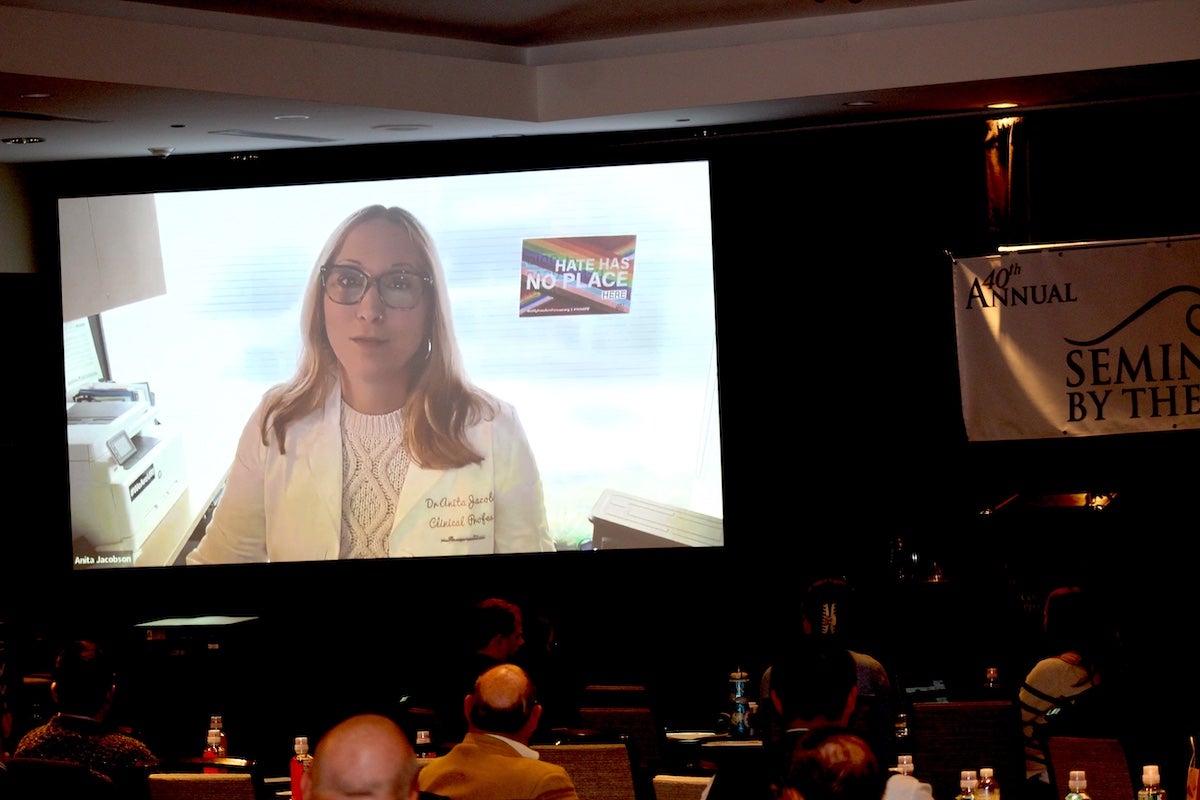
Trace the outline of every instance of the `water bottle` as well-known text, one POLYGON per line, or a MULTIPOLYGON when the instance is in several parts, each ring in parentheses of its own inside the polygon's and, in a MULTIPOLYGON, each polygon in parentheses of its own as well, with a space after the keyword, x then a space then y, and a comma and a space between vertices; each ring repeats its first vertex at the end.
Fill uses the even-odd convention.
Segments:
POLYGON ((734 672, 730 673, 730 700, 731 704, 730 727, 730 736, 746 738, 751 735, 750 718, 750 698, 748 693, 749 675, 739 667, 734 672))
POLYGON ((899 583, 910 582, 913 578, 913 557, 909 547, 903 537, 897 537, 892 540, 889 561, 893 579, 899 583))
POLYGON ((956 800, 976 800, 976 796, 975 792, 978 785, 977 773, 973 770, 963 770, 960 774, 960 793, 956 796, 956 800))
MULTIPOLYGON (((221 745, 221 730, 212 728, 208 730, 207 739, 207 743, 202 755, 203 761, 215 761, 219 759, 224 758, 226 754, 224 749, 221 745)), ((222 767, 205 765, 202 770, 205 773, 223 773, 227 771, 222 767)))
POLYGON ((430 730, 417 730, 414 749, 415 753, 418 758, 432 758, 437 756, 437 752, 432 743, 430 730))
POLYGON ((313 757, 309 752, 308 738, 304 736, 297 736, 294 740, 294 755, 290 762, 290 780, 292 800, 303 800, 302 775, 310 770, 313 757))
POLYGON ((1142 788, 1138 790, 1137 796, 1138 800, 1166 800, 1166 793, 1161 787, 1159 769, 1158 765, 1144 765, 1142 775, 1142 788))
POLYGON ((995 777, 993 768, 989 767, 982 767, 979 771, 979 781, 975 792, 977 800, 1000 800, 1000 787, 995 777))
POLYGON ((912 775, 914 771, 913 757, 909 754, 902 754, 898 756, 897 769, 897 773, 901 775, 912 775))
POLYGON ((1074 770, 1069 772, 1068 789, 1070 789, 1063 800, 1090 800, 1090 796, 1086 792, 1087 785, 1085 771, 1081 770, 1074 770))
POLYGON ((910 733, 907 713, 900 713, 896 714, 894 722, 894 738, 897 748, 903 750, 907 749, 910 745, 909 741, 910 733))
POLYGON ((220 731, 220 744, 223 754, 229 754, 226 732, 223 727, 223 717, 220 715, 211 715, 209 729, 212 730, 214 729, 220 731))

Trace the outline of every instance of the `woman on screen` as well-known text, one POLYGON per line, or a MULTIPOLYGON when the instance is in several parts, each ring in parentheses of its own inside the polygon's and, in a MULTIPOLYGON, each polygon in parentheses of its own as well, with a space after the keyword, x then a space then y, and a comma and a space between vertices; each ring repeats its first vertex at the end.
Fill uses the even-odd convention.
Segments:
POLYGON ((226 486, 202 540, 186 558, 189 564, 458 555, 555 550, 546 521, 540 475, 515 409, 467 381, 456 342, 443 270, 433 242, 423 225, 404 209, 374 205, 359 210, 342 222, 327 241, 307 286, 302 311, 303 350, 296 375, 266 393, 242 433, 226 486))

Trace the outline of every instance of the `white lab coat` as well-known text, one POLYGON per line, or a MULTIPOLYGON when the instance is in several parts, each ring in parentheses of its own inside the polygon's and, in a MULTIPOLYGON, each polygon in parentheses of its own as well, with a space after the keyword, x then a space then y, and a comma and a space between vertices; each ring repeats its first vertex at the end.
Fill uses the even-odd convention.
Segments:
MULTIPOLYGON (((280 455, 277 445, 263 446, 261 439, 262 404, 256 409, 243 430, 225 489, 201 542, 187 557, 188 564, 325 560, 339 558, 342 493, 342 446, 340 428, 341 390, 336 387, 326 399, 323 409, 293 423, 287 430, 286 454, 280 455)), ((528 442, 513 406, 502 402, 496 417, 467 429, 471 445, 485 457, 481 463, 449 470, 425 469, 411 462, 400 494, 389 542, 390 557, 554 551, 544 509, 542 483, 528 442)))

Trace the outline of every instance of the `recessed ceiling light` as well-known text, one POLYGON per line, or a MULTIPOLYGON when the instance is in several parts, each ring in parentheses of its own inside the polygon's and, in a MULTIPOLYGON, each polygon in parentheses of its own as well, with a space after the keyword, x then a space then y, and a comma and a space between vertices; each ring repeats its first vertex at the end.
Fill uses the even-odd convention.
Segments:
POLYGON ((842 104, 847 107, 867 107, 876 105, 878 101, 874 100, 852 100, 842 104))
POLYGON ((46 140, 41 137, 11 137, 0 140, 6 144, 27 144, 42 143, 46 140))
POLYGON ((52 96, 50 93, 44 92, 29 92, 25 93, 20 93, 18 96, 23 99, 46 99, 52 96))
POLYGON ((1018 107, 1019 103, 1004 101, 1006 102, 996 102, 987 104, 987 108, 996 110, 1013 108, 1018 107))
POLYGON ((283 114, 274 116, 274 120, 279 121, 302 121, 310 119, 310 116, 305 114, 283 114))

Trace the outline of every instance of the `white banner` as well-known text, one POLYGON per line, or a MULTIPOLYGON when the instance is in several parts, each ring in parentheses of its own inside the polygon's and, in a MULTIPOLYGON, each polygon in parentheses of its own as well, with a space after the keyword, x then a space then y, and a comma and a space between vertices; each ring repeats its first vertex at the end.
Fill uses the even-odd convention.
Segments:
POLYGON ((1183 239, 1127 242, 1099 242, 1024 248, 991 256, 955 260, 953 267, 956 330, 963 413, 968 440, 1005 440, 1098 435, 1200 428, 1200 236, 1183 239))

